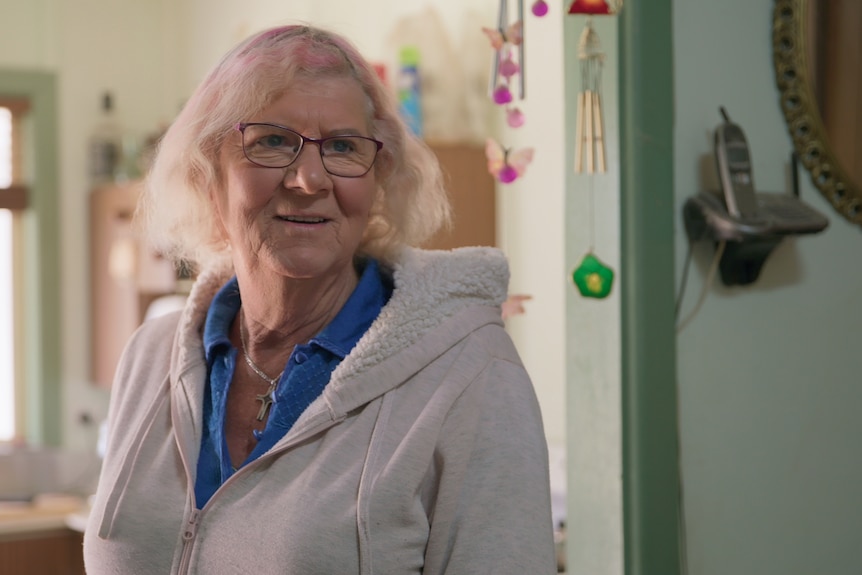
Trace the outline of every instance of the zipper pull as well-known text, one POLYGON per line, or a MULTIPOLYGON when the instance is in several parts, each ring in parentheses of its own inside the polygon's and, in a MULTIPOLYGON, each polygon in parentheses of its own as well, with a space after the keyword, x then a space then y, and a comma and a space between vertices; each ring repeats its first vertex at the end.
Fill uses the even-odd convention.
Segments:
POLYGON ((182 553, 179 568, 177 573, 184 574, 188 574, 193 544, 193 540, 195 539, 201 511, 194 507, 182 535, 183 540, 182 553))
POLYGON ((188 521, 185 529, 183 533, 183 538, 186 543, 194 539, 196 535, 200 513, 199 509, 194 509, 188 521))

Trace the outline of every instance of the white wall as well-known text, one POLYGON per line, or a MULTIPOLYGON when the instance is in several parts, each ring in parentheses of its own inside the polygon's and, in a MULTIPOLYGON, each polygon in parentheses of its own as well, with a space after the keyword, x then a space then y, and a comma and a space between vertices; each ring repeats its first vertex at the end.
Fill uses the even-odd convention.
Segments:
MULTIPOLYGON (((862 456, 857 443, 862 434, 859 338, 862 310, 857 301, 862 290, 862 275, 858 263, 862 240, 858 229, 839 217, 812 186, 808 173, 800 174, 802 199, 829 217, 831 226, 819 235, 786 241, 768 258, 759 280, 750 287, 724 287, 716 279, 699 314, 678 338, 678 374, 680 393, 682 459, 691 574, 704 575, 727 573, 778 575, 862 572, 859 535, 862 531, 862 456)), ((772 3, 698 0, 674 3, 675 117, 675 190, 678 215, 684 200, 699 189, 697 168, 700 156, 712 153, 711 132, 720 120, 719 104, 745 129, 751 149, 755 184, 760 191, 790 191, 786 169, 792 146, 779 105, 771 54, 772 3), (733 30, 733 41, 728 43, 728 30, 733 30)), ((683 307, 690 310, 699 294, 713 248, 705 245, 697 247, 683 307)), ((681 218, 677 219, 677 270, 682 270, 686 242, 681 218)))

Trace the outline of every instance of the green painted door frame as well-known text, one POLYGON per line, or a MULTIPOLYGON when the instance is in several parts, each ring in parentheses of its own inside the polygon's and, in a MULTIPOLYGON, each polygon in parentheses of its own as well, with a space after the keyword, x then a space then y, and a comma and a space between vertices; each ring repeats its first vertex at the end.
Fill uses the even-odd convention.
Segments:
POLYGON ((680 540, 676 360, 676 339, 674 311, 674 150, 673 133, 674 121, 672 0, 627 1, 620 13, 619 53, 620 57, 621 247, 621 335, 623 418, 623 487, 625 575, 676 575, 680 573, 680 540))
POLYGON ((31 154, 25 167, 25 178, 30 190, 29 206, 24 215, 24 311, 26 356, 25 367, 26 438, 29 444, 60 446, 62 423, 61 356, 60 343, 61 335, 58 179, 56 82, 54 74, 49 72, 0 69, 0 95, 25 97, 30 103, 27 136, 33 139, 24 146, 31 154))

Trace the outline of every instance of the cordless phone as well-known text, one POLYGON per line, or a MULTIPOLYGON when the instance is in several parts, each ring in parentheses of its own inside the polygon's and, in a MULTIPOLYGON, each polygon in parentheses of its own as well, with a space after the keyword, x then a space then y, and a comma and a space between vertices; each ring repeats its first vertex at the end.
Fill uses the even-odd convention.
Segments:
POLYGON ((746 138, 741 127, 731 121, 724 107, 720 106, 720 113, 725 121, 715 129, 715 154, 718 173, 728 213, 736 218, 749 220, 757 217, 757 202, 755 196, 751 158, 746 138))

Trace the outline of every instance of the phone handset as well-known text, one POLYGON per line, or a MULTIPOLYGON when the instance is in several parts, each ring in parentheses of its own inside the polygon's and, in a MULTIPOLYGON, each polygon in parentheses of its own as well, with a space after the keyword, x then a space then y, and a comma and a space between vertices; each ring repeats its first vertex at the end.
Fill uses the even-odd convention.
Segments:
POLYGON ((739 220, 756 219, 758 207, 755 195, 750 153, 744 133, 740 126, 732 122, 723 106, 719 106, 719 110, 724 120, 715 130, 715 151, 718 173, 728 213, 739 220))

